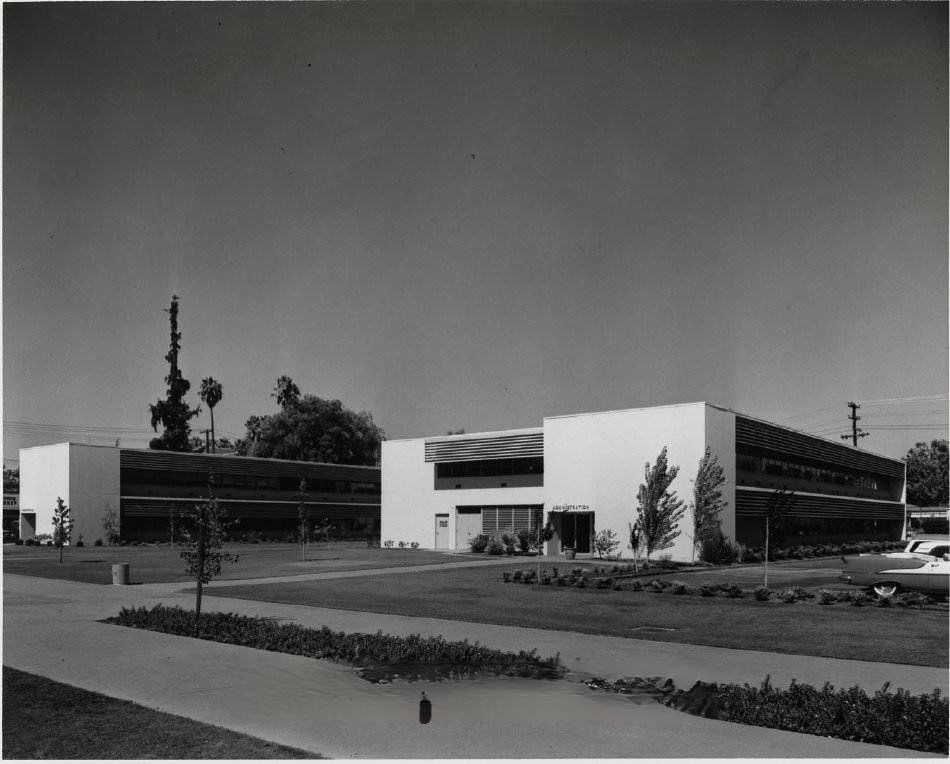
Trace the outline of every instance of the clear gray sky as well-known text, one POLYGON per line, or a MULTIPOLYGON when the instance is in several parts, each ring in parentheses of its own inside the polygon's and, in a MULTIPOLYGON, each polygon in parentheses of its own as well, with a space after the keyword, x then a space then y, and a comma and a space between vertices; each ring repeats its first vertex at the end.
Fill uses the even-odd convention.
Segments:
POLYGON ((836 437, 848 428, 846 400, 862 401, 867 449, 900 457, 915 441, 947 435, 947 5, 943 3, 298 3, 4 4, 3 401, 5 465, 21 446, 71 439, 144 445, 150 436, 148 405, 164 394, 170 296, 181 296, 182 366, 196 404, 199 379, 212 374, 225 388, 215 416, 219 434, 242 435, 247 416, 272 412, 275 377, 288 373, 304 391, 371 412, 391 438, 533 426, 547 415, 705 400, 836 437))

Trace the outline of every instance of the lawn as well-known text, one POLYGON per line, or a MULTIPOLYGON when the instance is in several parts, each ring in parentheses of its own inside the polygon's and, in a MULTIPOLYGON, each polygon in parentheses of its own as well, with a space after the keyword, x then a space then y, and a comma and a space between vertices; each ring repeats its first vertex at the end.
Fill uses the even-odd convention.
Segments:
POLYGON ((2 742, 4 759, 236 759, 321 758, 308 752, 272 743, 229 730, 143 707, 137 704, 84 690, 3 666, 3 719, 2 742))
MULTIPOLYGON (((946 610, 923 610, 775 602, 652 593, 502 583, 502 570, 516 567, 472 568, 321 581, 215 587, 213 595, 302 605, 539 628, 664 641, 817 656, 947 667, 948 622, 946 610)), ((694 586, 722 575, 711 572, 679 576, 694 586)))
MULTIPOLYGON (((93 583, 112 584, 111 564, 130 563, 131 583, 188 582, 184 563, 179 556, 180 548, 171 549, 167 546, 90 546, 65 548, 63 564, 58 562, 58 549, 46 546, 3 545, 3 572, 93 583)), ((331 542, 329 549, 324 543, 308 545, 305 560, 301 559, 301 547, 295 544, 226 544, 226 550, 240 555, 237 563, 224 565, 222 572, 215 580, 232 580, 417 565, 456 561, 466 557, 428 551, 370 548, 363 542, 331 542)))

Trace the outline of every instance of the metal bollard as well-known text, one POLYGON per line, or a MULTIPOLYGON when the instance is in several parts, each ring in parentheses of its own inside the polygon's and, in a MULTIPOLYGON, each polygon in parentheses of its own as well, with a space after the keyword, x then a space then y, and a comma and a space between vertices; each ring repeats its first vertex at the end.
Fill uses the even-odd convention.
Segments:
POLYGON ((419 707, 419 720, 421 724, 428 724, 431 720, 431 703, 427 698, 423 691, 419 707))

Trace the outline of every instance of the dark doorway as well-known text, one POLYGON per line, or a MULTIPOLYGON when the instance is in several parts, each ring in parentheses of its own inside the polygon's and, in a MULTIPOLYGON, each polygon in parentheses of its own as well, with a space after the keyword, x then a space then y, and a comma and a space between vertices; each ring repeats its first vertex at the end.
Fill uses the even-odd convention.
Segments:
POLYGON ((591 538, 593 526, 593 517, 594 513, 590 512, 560 513, 560 536, 562 549, 573 547, 577 553, 591 553, 591 538))

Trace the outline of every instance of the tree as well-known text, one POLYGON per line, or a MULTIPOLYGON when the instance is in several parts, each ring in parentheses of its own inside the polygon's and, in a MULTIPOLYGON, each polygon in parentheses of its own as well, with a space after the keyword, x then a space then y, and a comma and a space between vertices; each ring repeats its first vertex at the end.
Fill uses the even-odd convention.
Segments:
POLYGON ((190 388, 190 384, 182 375, 178 365, 178 356, 180 349, 181 334, 178 330, 178 297, 174 294, 168 311, 170 315, 170 349, 165 358, 170 364, 169 373, 165 379, 168 386, 165 400, 160 399, 154 404, 150 404, 151 418, 151 426, 157 431, 159 422, 165 428, 162 435, 151 440, 149 445, 151 449, 177 451, 190 451, 190 428, 187 421, 198 415, 200 408, 192 410, 183 398, 190 388))
POLYGON ((214 407, 221 401, 223 395, 222 384, 209 376, 202 380, 199 392, 199 397, 208 407, 210 415, 211 429, 211 448, 213 454, 215 451, 214 407))
POLYGON ((73 525, 73 521, 70 514, 70 510, 61 497, 57 497, 57 502, 52 519, 53 529, 53 545, 59 549, 59 562, 62 563, 63 559, 63 547, 70 542, 73 525))
POLYGON ((639 525, 647 562, 651 554, 671 547, 681 532, 678 528, 679 521, 685 512, 684 502, 669 488, 679 471, 678 467, 668 465, 666 446, 659 453, 655 466, 651 467, 647 462, 645 466, 645 482, 640 485, 638 495, 637 521, 639 525))
POLYGON ((701 553, 705 542, 709 542, 721 534, 721 524, 720 515, 728 504, 722 497, 721 487, 726 483, 724 470, 708 446, 700 461, 693 487, 693 550, 694 560, 697 550, 701 553))
POLYGON ((106 537, 106 541, 108 545, 114 545, 120 541, 120 521, 119 516, 115 509, 110 505, 107 506, 101 521, 106 537))
POLYGON ((220 574, 224 562, 237 562, 239 558, 236 554, 223 552, 222 548, 228 531, 236 522, 229 519, 225 508, 220 505, 215 497, 213 476, 209 474, 208 486, 209 496, 206 501, 195 506, 192 511, 182 515, 180 527, 184 547, 179 555, 186 562, 186 573, 196 580, 195 632, 197 636, 200 616, 203 585, 209 583, 216 576, 220 574))
POLYGON ((919 442, 905 455, 906 471, 907 502, 919 506, 948 506, 948 440, 932 440, 930 444, 919 442))
POLYGON ((324 537, 328 550, 330 543, 330 531, 335 529, 335 526, 331 524, 329 518, 325 516, 318 524, 316 529, 318 533, 324 537))
POLYGON ((604 529, 597 533, 594 539, 594 546, 599 558, 603 559, 605 557, 609 558, 620 544, 616 532, 611 529, 604 529))
POLYGON ((19 468, 3 468, 3 493, 19 493, 19 468))
POLYGON ((236 444, 236 452, 241 455, 269 458, 373 466, 378 464, 381 443, 385 436, 383 430, 377 426, 368 412, 355 412, 348 409, 338 400, 326 400, 307 394, 294 400, 295 385, 286 377, 280 377, 275 395, 283 408, 274 415, 250 416, 245 424, 246 436, 236 444), (280 383, 285 379, 289 384, 280 383))
POLYGON ((284 408, 295 405, 299 401, 300 395, 300 390, 288 375, 283 375, 278 378, 277 383, 271 396, 275 398, 279 407, 284 408))

